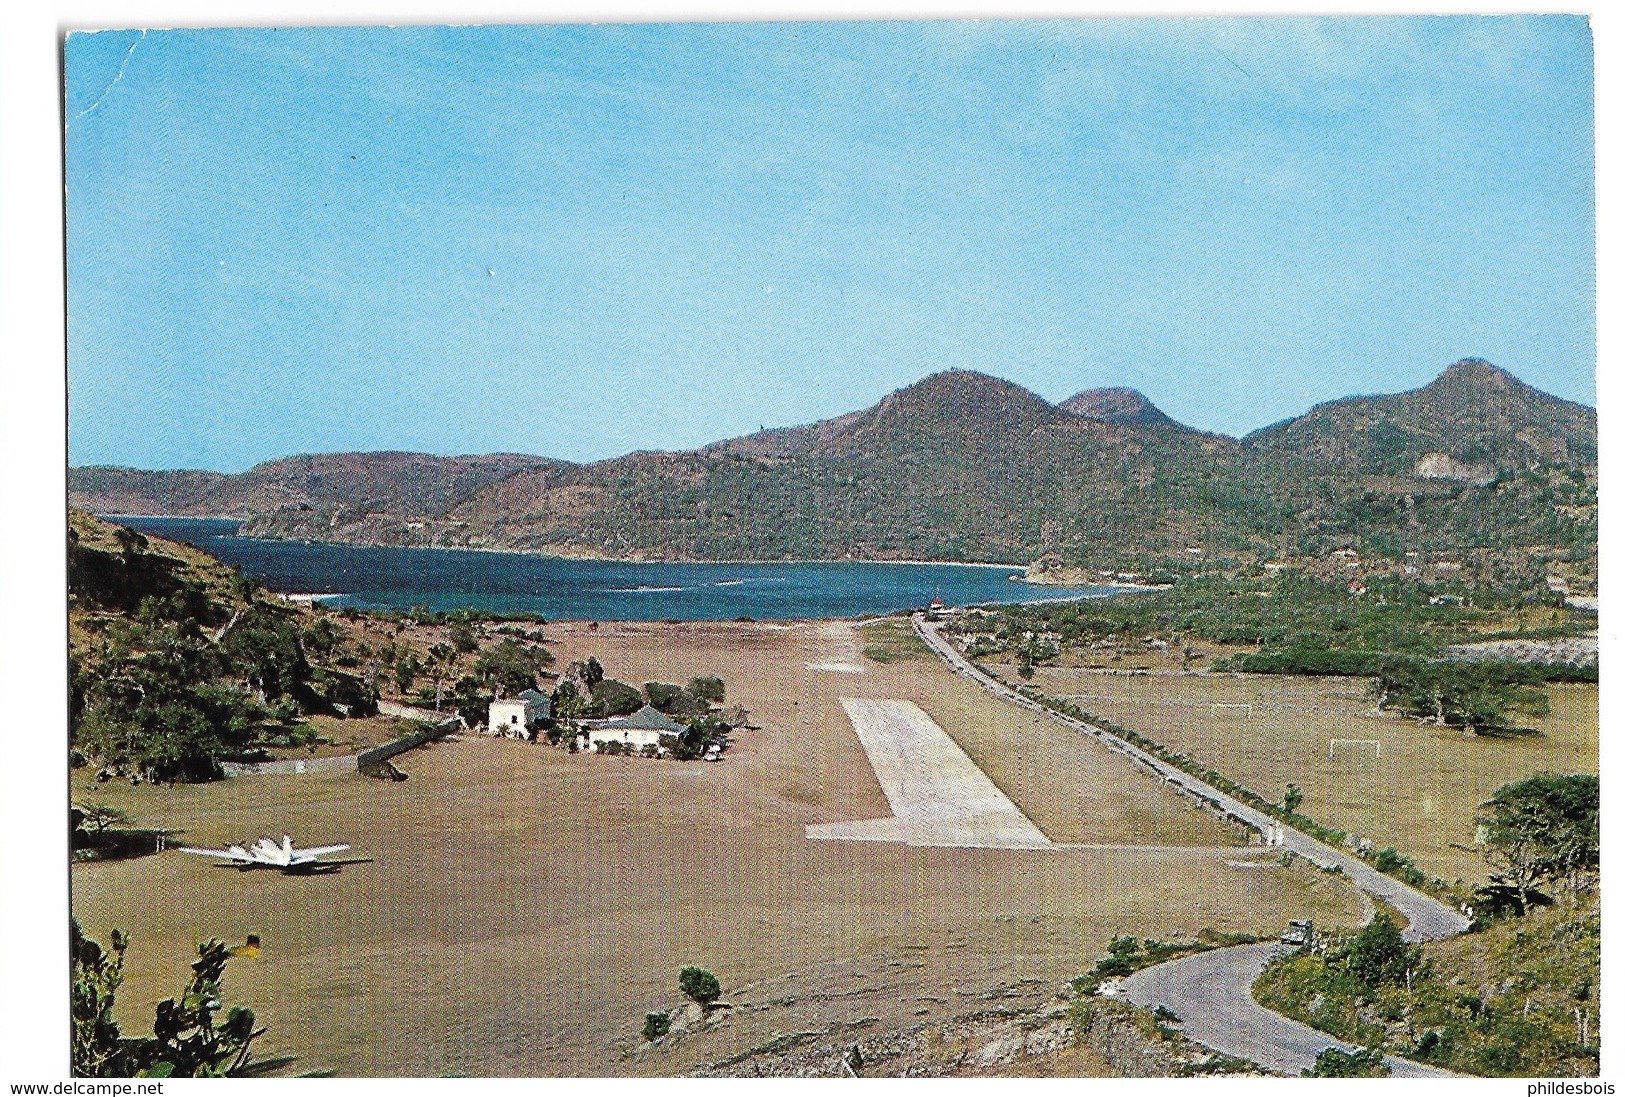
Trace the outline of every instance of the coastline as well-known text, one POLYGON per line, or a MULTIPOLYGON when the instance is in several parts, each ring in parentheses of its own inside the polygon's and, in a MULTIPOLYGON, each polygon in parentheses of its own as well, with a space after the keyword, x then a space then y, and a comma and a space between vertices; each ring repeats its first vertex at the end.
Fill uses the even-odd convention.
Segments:
MULTIPOLYGON (((400 545, 358 540, 329 540, 306 538, 253 536, 238 532, 230 535, 241 539, 268 543, 319 544, 359 548, 425 550, 528 556, 556 559, 635 564, 749 565, 754 566, 804 564, 848 564, 863 565, 890 564, 914 566, 971 567, 1024 572, 1027 564, 978 561, 928 560, 909 558, 862 559, 844 558, 764 558, 706 559, 687 557, 652 557, 616 556, 586 551, 550 551, 537 549, 460 545, 400 545)), ((226 515, 118 514, 86 511, 99 519, 115 522, 122 519, 227 521, 246 523, 248 519, 226 515)), ((1012 576, 1020 581, 1030 581, 1018 576, 1012 576)))
MULTIPOLYGON (((940 568, 979 569, 990 578, 1002 573, 1009 581, 996 584, 1010 592, 1001 596, 988 590, 959 592, 963 600, 950 596, 955 604, 963 608, 1021 603, 1034 604, 1086 601, 1149 588, 1119 583, 1086 582, 1071 584, 1030 582, 1024 565, 979 561, 931 560, 913 558, 889 560, 834 559, 761 559, 739 560, 641 559, 582 553, 567 555, 533 549, 501 549, 485 547, 362 544, 343 540, 332 541, 283 537, 253 537, 234 532, 212 535, 194 530, 205 551, 215 535, 247 543, 295 546, 323 545, 344 548, 393 548, 482 554, 490 558, 567 563, 629 565, 655 572, 668 567, 705 569, 681 581, 709 586, 721 576, 749 574, 749 568, 770 575, 802 568, 850 565, 852 572, 885 564, 907 569, 940 568), (1048 597, 1028 597, 1039 593, 1041 585, 1053 588, 1048 597), (1009 582, 1022 582, 1021 588, 1010 588, 1009 582)), ((366 606, 367 596, 349 587, 339 590, 297 585, 294 589, 268 591, 284 603, 336 607, 360 601, 346 608, 391 611, 387 606, 366 606)), ((674 617, 652 617, 630 609, 598 616, 583 608, 572 614, 548 617, 557 621, 649 622, 670 620, 717 621, 736 619, 737 614, 690 616, 680 612, 674 617)), ((898 606, 878 614, 872 609, 854 614, 839 612, 785 616, 747 611, 753 621, 776 621, 787 625, 885 617, 919 607, 898 606)), ((178 515, 107 515, 97 515, 105 519, 147 520, 155 524, 216 521, 241 523, 241 519, 178 515)), ((185 531, 153 530, 153 536, 173 539, 184 536, 185 531)), ((539 610, 514 610, 514 620, 538 617, 539 610)), ((920 605, 930 597, 929 593, 920 596, 920 605)), ((626 582, 637 582, 635 576, 629 576, 626 582)))

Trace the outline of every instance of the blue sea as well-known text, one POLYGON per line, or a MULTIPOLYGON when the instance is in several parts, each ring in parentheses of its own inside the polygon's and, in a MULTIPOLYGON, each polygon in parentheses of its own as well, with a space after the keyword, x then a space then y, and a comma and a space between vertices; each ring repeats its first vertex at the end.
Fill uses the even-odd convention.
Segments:
POLYGON ((399 611, 419 606, 441 611, 472 609, 494 613, 538 615, 555 620, 777 620, 864 616, 923 606, 938 597, 949 606, 1110 595, 1114 587, 1059 588, 1009 581, 1021 569, 975 565, 837 562, 751 563, 646 563, 568 559, 528 554, 428 548, 381 548, 255 539, 236 536, 240 524, 233 520, 122 516, 111 519, 142 532, 190 543, 241 570, 275 592, 325 595, 325 605, 399 611))

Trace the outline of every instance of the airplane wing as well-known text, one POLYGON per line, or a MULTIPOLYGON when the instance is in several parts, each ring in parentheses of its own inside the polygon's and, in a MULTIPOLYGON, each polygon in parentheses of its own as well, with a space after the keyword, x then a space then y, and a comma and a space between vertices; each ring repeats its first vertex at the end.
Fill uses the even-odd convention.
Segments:
POLYGON ((313 875, 334 873, 346 865, 372 862, 373 858, 352 858, 350 859, 322 860, 300 860, 281 867, 282 872, 289 875, 313 875))
POLYGON ((348 844, 335 845, 305 849, 295 851, 295 855, 298 860, 303 860, 320 856, 325 854, 341 852, 351 848, 348 844))
POLYGON ((240 853, 227 850, 206 849, 187 847, 176 847, 179 852, 224 859, 236 862, 250 864, 257 863, 255 858, 245 853, 240 853))

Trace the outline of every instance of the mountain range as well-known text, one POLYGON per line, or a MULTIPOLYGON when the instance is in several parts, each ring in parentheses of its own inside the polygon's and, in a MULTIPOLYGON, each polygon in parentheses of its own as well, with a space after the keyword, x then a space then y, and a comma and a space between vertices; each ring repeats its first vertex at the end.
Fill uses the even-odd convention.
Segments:
POLYGON ((804 426, 767 430, 686 452, 641 452, 588 464, 514 454, 455 457, 390 452, 305 455, 269 461, 240 474, 91 466, 69 469, 70 504, 93 512, 228 516, 244 520, 244 535, 367 544, 497 548, 638 559, 930 559, 1003 562, 1050 557, 1070 565, 1152 567, 1193 558, 1264 558, 1321 554, 1344 546, 1395 557, 1406 551, 1487 550, 1509 559, 1552 557, 1594 572, 1596 551, 1596 410, 1542 393, 1483 360, 1465 359, 1416 391, 1336 400, 1238 439, 1186 428, 1131 388, 1096 389, 1055 405, 1010 382, 970 370, 936 373, 859 411, 804 426))

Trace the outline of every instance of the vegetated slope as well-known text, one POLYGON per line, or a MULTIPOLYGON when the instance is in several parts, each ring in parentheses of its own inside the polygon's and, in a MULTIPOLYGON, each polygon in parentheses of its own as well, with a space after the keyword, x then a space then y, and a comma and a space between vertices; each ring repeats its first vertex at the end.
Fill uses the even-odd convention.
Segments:
POLYGON ((336 666, 337 628, 311 610, 265 598, 256 585, 197 549, 116 526, 70 509, 68 530, 70 734, 75 764, 93 763, 112 771, 159 780, 206 780, 219 775, 221 760, 253 757, 266 746, 316 742, 303 717, 316 713, 365 716, 376 709, 377 691, 359 676, 336 666))
POLYGON ((1546 395, 1482 360, 1468 359, 1455 363, 1426 387, 1392 396, 1353 397, 1318 406, 1303 415, 1244 437, 1244 491, 1278 500, 1291 516, 1278 541, 1283 554, 1315 555, 1331 547, 1360 546, 1392 556, 1402 549, 1512 549, 1537 545, 1555 548, 1582 571, 1594 569, 1596 542, 1597 427, 1595 410, 1546 395))
POLYGON ((193 471, 156 472, 100 467, 71 469, 68 477, 72 504, 96 512, 237 517, 246 520, 245 533, 256 536, 337 540, 390 544, 433 544, 446 513, 478 490, 519 472, 562 464, 551 459, 513 454, 449 457, 418 453, 370 452, 294 456, 265 462, 237 475, 193 471))
POLYGON ((1489 923, 1483 930, 1423 945, 1417 958, 1404 957, 1399 972, 1361 975, 1345 956, 1346 944, 1333 945, 1324 956, 1301 954, 1272 964, 1253 989, 1260 1003, 1343 1039, 1463 1073, 1512 1077, 1595 1076, 1598 1072, 1600 1013, 1600 914, 1595 904, 1579 906, 1559 905, 1489 923), (1403 966, 1413 968, 1407 982, 1403 966))
POLYGON ((234 479, 226 474, 199 470, 144 470, 115 466, 82 466, 68 470, 68 484, 72 506, 91 512, 105 514, 208 515, 217 512, 210 509, 222 487, 234 479))
POLYGON ((1093 421, 1066 413, 1021 387, 975 372, 942 372, 888 396, 869 409, 813 425, 761 433, 685 454, 637 454, 585 467, 522 474, 476 496, 456 512, 495 543, 537 548, 575 547, 613 555, 661 557, 1029 559, 1045 551, 1155 553, 1234 524, 1233 512, 1204 506, 1215 468, 1239 450, 1235 442, 1174 427, 1138 427, 1093 421))
POLYGON ((1238 440, 1182 427, 1130 389, 1092 390, 1056 406, 1009 382, 967 370, 934 374, 862 410, 805 426, 770 430, 683 453, 642 452, 585 466, 517 455, 445 459, 419 454, 337 454, 275 460, 233 478, 86 468, 70 472, 73 502, 101 509, 244 515, 249 534, 365 543, 462 545, 636 558, 912 558, 1023 561, 1051 553, 1071 565, 1154 568, 1200 559, 1202 567, 1272 556, 1315 557, 1344 546, 1394 558, 1408 551, 1487 551, 1532 574, 1556 558, 1583 580, 1596 572, 1596 419, 1594 410, 1542 394, 1486 363, 1467 359, 1412 393, 1339 400, 1238 440))

